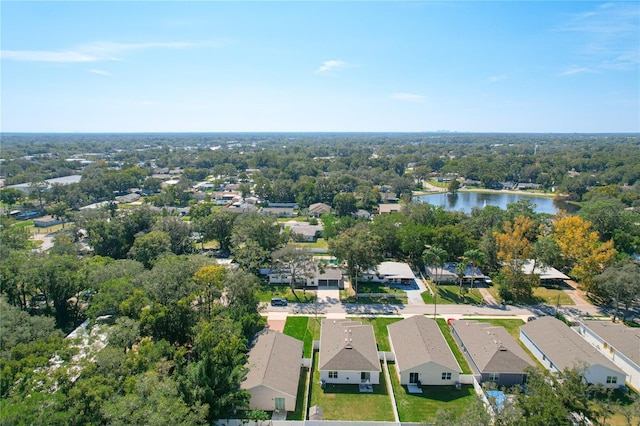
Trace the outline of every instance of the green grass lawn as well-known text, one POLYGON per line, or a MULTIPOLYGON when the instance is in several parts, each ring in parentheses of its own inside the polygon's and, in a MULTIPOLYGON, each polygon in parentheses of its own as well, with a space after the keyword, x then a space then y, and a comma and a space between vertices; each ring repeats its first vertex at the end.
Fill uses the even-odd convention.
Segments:
POLYGON ((378 317, 376 318, 360 318, 355 320, 363 322, 361 324, 371 325, 373 326, 374 332, 375 337, 378 344, 378 351, 391 351, 390 345, 389 343, 387 325, 388 325, 401 320, 401 318, 388 318, 378 317))
POLYGON ((297 392, 296 407, 295 411, 291 412, 287 412, 287 420, 305 420, 306 412, 306 406, 305 395, 307 387, 307 376, 308 368, 301 368, 300 375, 299 383, 297 392))
POLYGON ((445 338, 453 354, 456 359, 462 370, 462 374, 471 374, 472 372, 458 345, 457 345, 445 320, 441 318, 436 319, 437 324, 445 338))
POLYGON ((266 282, 262 282, 257 294, 261 302, 269 302, 272 298, 276 297, 285 299, 289 302, 304 303, 311 303, 315 302, 315 292, 307 291, 300 289, 296 289, 294 294, 289 285, 285 284, 281 285, 273 285, 266 282))
POLYGON ((544 287, 537 287, 534 291, 534 297, 541 300, 544 304, 555 305, 559 302, 560 305, 575 305, 574 301, 568 296, 566 292, 560 289, 552 289, 544 287), (558 296, 560 297, 558 300, 558 296))
POLYGON ((302 248, 313 249, 328 249, 328 245, 327 241, 323 238, 319 238, 314 242, 299 242, 291 243, 294 245, 302 248))
POLYGON ((463 413, 468 404, 475 398, 475 393, 472 385, 463 385, 460 390, 456 390, 454 386, 422 386, 423 394, 409 394, 404 386, 400 385, 395 365, 389 365, 390 374, 400 421, 405 422, 426 422, 434 420, 438 409, 449 410, 457 414, 463 413))
POLYGON ((400 288, 390 287, 383 283, 375 282, 358 282, 358 293, 361 294, 384 293, 394 295, 404 295, 406 294, 404 290, 400 288))
POLYGON ((304 358, 311 358, 313 340, 319 340, 320 336, 320 319, 316 320, 314 317, 298 316, 288 316, 284 328, 283 333, 302 341, 304 346, 304 358))
MULTIPOLYGON (((536 287, 533 292, 534 300, 529 301, 528 304, 532 304, 543 303, 555 306, 558 302, 558 296, 560 296, 560 305, 575 305, 572 299, 561 289, 554 289, 543 287, 536 287)), ((497 286, 492 286, 487 289, 497 301, 501 301, 497 286)))
POLYGON ((380 384, 373 386, 373 393, 359 393, 358 384, 342 385, 327 384, 325 390, 320 387, 320 374, 317 368, 317 355, 314 364, 314 370, 311 388, 311 396, 309 406, 318 405, 323 408, 323 420, 362 421, 393 421, 394 417, 390 397, 387 392, 384 372, 380 372, 380 384))
MULTIPOLYGON (((437 304, 480 304, 484 303, 484 299, 478 290, 474 288, 465 294, 464 297, 460 295, 459 285, 453 285, 443 284, 435 285, 429 283, 432 289, 437 292, 437 304)), ((420 294, 425 304, 434 304, 434 298, 428 290, 420 294)))
POLYGON ((519 331, 520 327, 526 323, 519 319, 492 319, 482 318, 480 319, 474 319, 471 321, 485 322, 489 323, 494 326, 501 326, 505 328, 509 333, 513 337, 517 340, 519 339, 519 331))

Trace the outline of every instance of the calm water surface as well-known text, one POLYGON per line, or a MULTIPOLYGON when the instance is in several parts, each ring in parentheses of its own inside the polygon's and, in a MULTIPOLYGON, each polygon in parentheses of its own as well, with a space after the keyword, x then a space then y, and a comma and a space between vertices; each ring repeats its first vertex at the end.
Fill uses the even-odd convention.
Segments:
POLYGON ((547 198, 521 194, 497 193, 460 192, 455 194, 443 193, 434 194, 415 197, 416 201, 427 202, 433 205, 440 206, 449 211, 461 211, 465 213, 470 213, 473 207, 477 207, 481 208, 488 205, 497 206, 506 211, 507 204, 516 202, 523 199, 529 199, 534 206, 537 213, 542 213, 555 214, 561 209, 574 214, 578 209, 578 207, 561 200, 556 200, 552 198, 547 198))

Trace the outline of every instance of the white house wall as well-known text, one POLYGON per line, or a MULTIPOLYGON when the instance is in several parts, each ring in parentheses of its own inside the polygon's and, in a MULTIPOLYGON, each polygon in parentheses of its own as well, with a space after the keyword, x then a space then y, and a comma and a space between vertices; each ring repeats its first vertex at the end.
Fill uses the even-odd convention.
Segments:
POLYGON ((581 325, 579 328, 579 334, 588 342, 598 349, 599 351, 613 362, 627 374, 627 382, 637 390, 640 390, 640 367, 627 358, 624 354, 620 353, 614 346, 612 351, 610 344, 605 350, 604 346, 604 341, 590 329, 581 325))
POLYGON ((558 369, 535 344, 535 343, 530 340, 525 334, 520 331, 520 339, 522 342, 531 352, 540 363, 548 370, 554 372, 560 371, 558 369))
POLYGON ((419 373, 419 379, 422 385, 452 385, 459 381, 459 372, 433 362, 429 362, 422 365, 411 368, 400 372, 400 381, 401 385, 409 385, 410 373, 419 373), (442 380, 442 373, 451 373, 451 380, 442 380))
MULTIPOLYGON (((585 378, 588 383, 601 383, 606 387, 611 387, 616 388, 625 383, 626 375, 622 375, 619 373, 608 368, 598 364, 590 365, 585 373, 585 378), (615 376, 617 379, 615 384, 607 384, 606 382, 607 376, 615 376)), ((542 365, 551 372, 555 372, 559 371, 558 367, 553 364, 553 360, 548 359, 544 353, 521 331, 520 334, 520 339, 542 365)))
MULTIPOLYGON (((338 371, 338 377, 329 379, 328 375, 329 371, 320 371, 320 377, 325 383, 342 384, 361 384, 361 371, 338 371)), ((370 384, 379 384, 379 372, 375 371, 370 372, 370 378, 369 380, 370 384)))
POLYGON ((626 380, 626 375, 620 373, 598 364, 590 366, 585 373, 585 377, 588 383, 599 383, 603 384, 606 388, 616 388, 624 384, 626 380), (613 376, 617 377, 616 384, 607 384, 606 380, 608 376, 613 376))
POLYGON ((275 398, 285 398, 285 409, 288 411, 295 411, 296 401, 296 396, 289 395, 265 386, 258 386, 248 390, 251 395, 249 405, 251 410, 274 411, 275 407, 275 398))

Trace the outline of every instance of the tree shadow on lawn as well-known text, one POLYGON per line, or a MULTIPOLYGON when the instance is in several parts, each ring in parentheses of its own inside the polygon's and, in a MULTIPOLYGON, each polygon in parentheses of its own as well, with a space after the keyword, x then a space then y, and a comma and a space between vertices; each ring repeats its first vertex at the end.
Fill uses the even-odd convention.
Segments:
MULTIPOLYGON (((423 394, 410 394, 407 392, 408 395, 418 398, 438 401, 441 402, 451 402, 459 399, 468 397, 474 393, 472 385, 462 385, 460 390, 456 389, 452 384, 451 386, 421 386, 423 394)), ((401 387, 406 391, 407 391, 406 385, 401 387)))
POLYGON ((451 302, 457 304, 463 304, 474 303, 478 301, 471 297, 464 297, 448 288, 439 287, 438 290, 439 296, 443 299, 451 302))

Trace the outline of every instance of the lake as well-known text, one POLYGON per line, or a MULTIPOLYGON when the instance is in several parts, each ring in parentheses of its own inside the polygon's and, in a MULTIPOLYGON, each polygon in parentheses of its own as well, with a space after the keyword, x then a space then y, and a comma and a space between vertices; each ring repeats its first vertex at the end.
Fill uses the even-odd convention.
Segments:
POLYGON ((529 199, 535 206, 534 210, 538 213, 542 213, 555 214, 561 209, 574 214, 579 208, 579 207, 561 200, 557 200, 553 198, 538 197, 530 195, 505 193, 496 192, 492 193, 468 192, 459 192, 455 194, 445 193, 440 193, 421 196, 413 198, 417 201, 427 202, 433 205, 440 206, 449 211, 461 211, 465 213, 470 213, 473 207, 481 207, 490 205, 499 207, 506 211, 507 204, 516 202, 523 199, 529 199))

